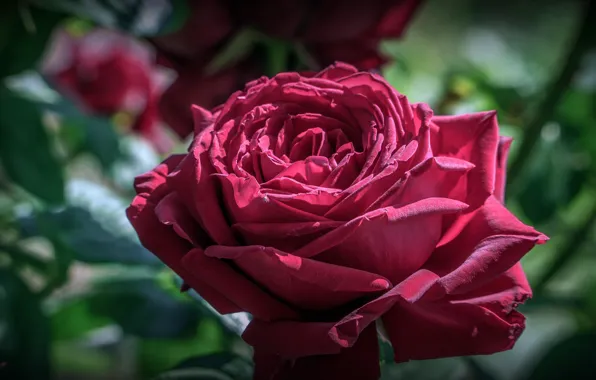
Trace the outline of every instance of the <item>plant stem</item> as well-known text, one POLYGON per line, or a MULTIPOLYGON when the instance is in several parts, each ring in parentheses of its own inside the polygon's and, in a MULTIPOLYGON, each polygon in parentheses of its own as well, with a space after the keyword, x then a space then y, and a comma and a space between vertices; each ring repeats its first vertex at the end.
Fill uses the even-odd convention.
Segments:
POLYGON ((596 222, 596 202, 595 200, 588 215, 581 225, 580 225, 567 235, 567 238, 561 247, 557 250, 558 254, 548 268, 536 282, 533 287, 535 294, 543 293, 548 282, 565 266, 571 261, 580 250, 581 245, 586 242, 586 238, 596 222))
POLYGON ((587 50, 591 47, 591 43, 596 33, 596 1, 590 0, 587 3, 587 9, 584 10, 584 17, 576 35, 575 40, 568 53, 565 57, 562 65, 558 73, 547 88, 546 94, 541 103, 538 104, 533 115, 527 125, 517 156, 510 166, 508 173, 509 184, 514 185, 522 179, 520 176, 527 165, 532 154, 533 149, 539 140, 542 128, 551 118, 555 111, 557 105, 565 93, 573 79, 574 75, 581 63, 582 58, 587 50))

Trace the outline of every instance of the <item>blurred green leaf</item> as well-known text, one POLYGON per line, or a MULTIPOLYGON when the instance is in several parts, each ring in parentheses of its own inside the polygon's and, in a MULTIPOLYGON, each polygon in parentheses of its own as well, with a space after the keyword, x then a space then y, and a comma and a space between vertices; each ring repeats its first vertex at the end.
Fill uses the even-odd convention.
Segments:
POLYGON ((101 26, 120 29, 138 36, 151 36, 175 30, 181 26, 185 20, 186 6, 185 1, 159 0, 137 0, 131 1, 109 0, 29 0, 38 6, 67 13, 91 20, 101 26))
POLYGON ((238 31, 230 41, 208 64, 205 69, 205 75, 212 75, 216 73, 232 66, 247 57, 254 48, 257 42, 262 39, 262 35, 253 29, 248 28, 238 31))
POLYGON ((104 168, 109 168, 121 157, 118 136, 110 119, 104 117, 87 114, 69 99, 60 95, 40 74, 34 71, 26 71, 26 72, 7 78, 7 86, 22 97, 34 102, 41 110, 56 113, 59 117, 59 135, 64 141, 69 149, 75 153, 87 152, 95 156, 104 168))
POLYGON ((187 336, 196 328, 199 318, 199 311, 189 302, 185 302, 175 299, 157 285, 155 281, 151 279, 127 278, 112 276, 106 278, 99 284, 95 284, 91 293, 86 299, 89 304, 89 310, 95 315, 109 318, 121 326, 125 333, 145 338, 169 338, 187 336))
POLYGON ((0 86, 0 146, 0 159, 7 175, 16 183, 32 194, 51 204, 60 204, 64 202, 64 177, 60 163, 51 150, 50 141, 42 122, 40 113, 35 104, 30 102, 23 98, 18 96, 7 88, 0 86))
POLYGON ((0 12, 0 53, 3 58, 0 62, 0 78, 10 76, 35 67, 42 54, 55 26, 64 18, 62 14, 30 6, 26 1, 7 1, 5 7, 0 12))
POLYGON ((135 177, 142 173, 148 172, 158 165, 162 160, 151 144, 146 139, 133 135, 128 135, 121 139, 120 143, 122 154, 120 158, 115 163, 110 173, 116 185, 133 195, 135 190, 132 185, 135 177))
POLYGON ((545 354, 526 380, 550 380, 569 379, 586 380, 596 378, 596 351, 594 348, 596 345, 596 332, 591 331, 577 334, 554 345, 546 355, 545 354))
POLYGON ((84 117, 70 119, 69 121, 76 124, 85 131, 85 137, 83 143, 82 150, 90 153, 96 157, 104 168, 110 168, 116 162, 120 155, 120 151, 118 137, 111 123, 108 119, 94 116, 86 116, 84 117))
POLYGON ((0 377, 8 379, 34 379, 45 380, 50 378, 50 364, 49 360, 50 340, 50 332, 49 321, 42 311, 39 297, 32 293, 26 284, 13 272, 5 268, 0 268, 0 318, 0 362, 6 363, 0 370, 0 377))
POLYGON ((253 371, 252 364, 243 358, 231 353, 218 353, 204 356, 189 358, 178 365, 173 369, 158 376, 155 380, 178 379, 207 380, 251 380, 253 371))
POLYGON ((420 361, 411 361, 399 364, 393 363, 387 363, 381 366, 381 380, 408 380, 412 379, 421 380, 457 380, 465 378, 468 370, 466 364, 462 358, 447 358, 445 359, 440 359, 420 361))
POLYGON ((138 360, 142 378, 153 378, 161 373, 170 369, 182 361, 190 357, 210 354, 224 351, 229 342, 224 333, 222 326, 214 318, 202 318, 195 334, 186 338, 168 339, 143 339, 140 343, 138 360))
POLYGON ((51 211, 45 211, 41 214, 25 216, 20 219, 23 233, 27 236, 47 235, 39 227, 40 218, 44 218, 57 228, 67 248, 75 254, 74 258, 79 261, 96 264, 103 263, 116 263, 134 265, 160 265, 160 261, 152 254, 135 241, 126 236, 118 235, 106 229, 93 215, 90 211, 80 207, 70 206, 59 210, 51 211))
POLYGON ((570 146, 562 134, 567 132, 558 124, 552 123, 545 126, 541 138, 533 156, 521 189, 517 195, 524 213, 536 224, 544 223, 548 220, 561 208, 570 203, 582 188, 587 178, 589 171, 584 159, 580 152, 570 146))
POLYGON ((52 337, 53 341, 69 340, 78 339, 93 330, 110 324, 112 321, 108 318, 94 314, 90 309, 90 304, 83 299, 76 299, 65 302, 62 302, 59 306, 55 307, 54 311, 51 315, 52 337))
POLYGON ((191 10, 188 4, 188 0, 170 0, 173 8, 158 34, 163 35, 174 33, 184 25, 191 13, 191 10))

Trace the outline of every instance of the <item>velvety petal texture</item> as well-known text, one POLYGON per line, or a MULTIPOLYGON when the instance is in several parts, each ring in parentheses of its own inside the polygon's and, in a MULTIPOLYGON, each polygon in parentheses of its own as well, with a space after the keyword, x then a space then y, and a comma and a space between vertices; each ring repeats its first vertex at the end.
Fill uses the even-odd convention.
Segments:
POLYGON ((127 213, 142 242, 222 314, 243 310, 254 316, 242 337, 255 348, 255 379, 379 379, 377 325, 381 323, 395 353, 395 361, 493 353, 511 348, 524 328, 524 317, 514 309, 532 295, 519 261, 532 247, 549 239, 520 221, 503 206, 506 162, 511 139, 499 136, 495 112, 437 118, 426 104, 411 104, 381 77, 339 62, 316 74, 285 73, 247 83, 244 90, 233 93, 224 104, 213 109, 193 108, 194 139, 187 154, 172 156, 153 171, 139 177, 135 185, 137 195, 127 213))

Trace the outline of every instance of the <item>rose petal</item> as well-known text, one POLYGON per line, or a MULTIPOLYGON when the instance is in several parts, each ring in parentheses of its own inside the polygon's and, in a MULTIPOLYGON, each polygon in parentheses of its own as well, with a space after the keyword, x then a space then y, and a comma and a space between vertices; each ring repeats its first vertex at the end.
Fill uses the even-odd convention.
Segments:
POLYGON ((257 246, 229 247, 215 245, 207 248, 205 252, 206 256, 231 260, 254 281, 282 299, 302 309, 321 310, 329 310, 368 295, 385 291, 390 287, 390 282, 381 276, 361 270, 330 264, 296 256, 270 247, 257 246))
POLYGON ((155 170, 138 177, 135 181, 135 186, 138 194, 134 199, 130 207, 126 210, 127 216, 137 232, 142 245, 161 259, 164 263, 179 275, 220 313, 224 314, 238 312, 242 310, 213 287, 201 279, 194 277, 184 269, 181 261, 192 247, 188 242, 180 238, 171 227, 165 225, 158 220, 155 213, 155 205, 167 195, 168 191, 165 177, 169 171, 174 170, 182 156, 172 156, 159 165, 155 170))
POLYGON ((170 193, 161 199, 155 208, 155 213, 158 220, 165 225, 171 225, 176 233, 182 238, 195 246, 204 247, 211 243, 208 235, 200 227, 188 212, 176 193, 170 193))
POLYGON ((253 282, 221 260, 206 256, 202 249, 193 249, 185 255, 182 260, 182 264, 187 273, 191 274, 193 278, 199 278, 204 282, 209 284, 241 308, 241 310, 251 314, 256 318, 265 321, 269 321, 281 319, 297 318, 297 314, 286 305, 278 301, 260 288, 253 282))
POLYGON ((525 225, 516 218, 495 198, 490 196, 483 206, 459 217, 444 234, 435 251, 424 267, 442 275, 441 283, 448 293, 460 293, 467 292, 482 285, 510 268, 522 258, 534 245, 546 242, 548 237, 525 225))
POLYGON ((481 113, 451 116, 436 116, 431 120, 434 125, 431 143, 434 155, 456 157, 473 163, 476 167, 468 174, 467 185, 461 184, 467 188, 467 203, 474 207, 481 205, 487 197, 495 191, 495 179, 497 163, 498 131, 498 124, 495 110, 481 113))
POLYGON ((295 254, 302 257, 312 257, 316 254, 318 260, 377 273, 384 276, 396 284, 421 267, 432 253, 441 236, 442 226, 442 218, 445 214, 461 212, 468 206, 458 201, 442 198, 428 198, 402 207, 388 207, 370 212, 349 222, 296 251, 295 254))
POLYGON ((466 355, 489 354, 510 349, 525 327, 524 319, 522 315, 515 311, 506 316, 502 317, 493 312, 488 308, 482 306, 462 302, 456 304, 444 301, 407 305, 401 304, 396 306, 384 315, 383 320, 385 329, 394 349, 394 360, 398 363, 414 359, 417 360, 466 355))
POLYGON ((405 204, 429 197, 448 197, 459 179, 467 174, 473 166, 468 162, 456 159, 439 157, 434 157, 425 161, 412 170, 410 175, 405 175, 398 165, 389 166, 376 176, 359 182, 344 191, 343 196, 325 215, 328 219, 339 220, 346 220, 362 214, 368 210, 373 210, 380 207, 405 204), (412 180, 407 178, 412 175, 412 180))
POLYGON ((261 245, 274 247, 283 251, 291 253, 299 248, 320 237, 343 224, 342 222, 330 221, 326 222, 279 223, 238 223, 232 227, 241 234, 246 244, 253 245, 261 245))
MULTIPOLYGON (((231 174, 226 176, 222 175, 213 176, 221 183, 225 206, 232 223, 255 222, 265 223, 280 222, 328 221, 327 218, 305 211, 299 208, 295 208, 279 200, 276 196, 270 195, 259 189, 261 188, 254 177, 244 178, 231 174)), ((236 245, 234 244, 221 244, 224 245, 236 245)))
POLYGON ((332 322, 313 322, 285 321, 265 322, 257 320, 252 321, 243 334, 243 339, 257 350, 276 353, 285 358, 294 358, 312 355, 338 354, 341 349, 354 346, 360 334, 370 325, 399 301, 409 303, 413 303, 432 296, 435 290, 435 286, 438 276, 428 271, 419 271, 386 293, 358 308, 339 320, 332 322))
POLYGON ((194 147, 184 158, 180 164, 178 169, 169 175, 168 184, 179 196, 196 220, 200 222, 201 226, 217 244, 235 245, 236 243, 229 224, 224 215, 221 208, 217 181, 213 177, 214 170, 208 158, 210 148, 213 138, 211 133, 212 126, 203 130, 195 139, 196 143, 194 147))
POLYGON ((490 282, 481 287, 460 295, 447 295, 445 298, 425 303, 397 305, 383 317, 384 326, 393 345, 396 361, 401 362, 413 359, 427 359, 441 357, 484 354, 488 354, 510 349, 524 329, 524 317, 513 309, 531 296, 531 291, 520 264, 516 265, 490 282), (403 344, 413 339, 421 344, 417 345, 403 344))
POLYGON ((499 140, 497 156, 497 164, 495 178, 495 185, 494 196, 500 201, 504 204, 505 196, 506 176, 507 164, 507 160, 509 152, 510 147, 512 143, 513 139, 509 137, 501 136, 499 140))

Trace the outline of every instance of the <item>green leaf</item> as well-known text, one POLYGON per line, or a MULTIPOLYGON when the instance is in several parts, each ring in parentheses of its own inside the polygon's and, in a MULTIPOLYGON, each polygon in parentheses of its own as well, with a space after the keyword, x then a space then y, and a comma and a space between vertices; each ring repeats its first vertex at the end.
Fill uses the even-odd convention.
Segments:
POLYGON ((541 138, 534 154, 520 191, 516 194, 525 215, 529 217, 534 224, 545 223, 559 210, 569 204, 581 190, 589 173, 589 167, 584 163, 585 159, 565 138, 564 133, 568 133, 560 125, 552 123, 545 126, 541 138))
POLYGON ((50 378, 50 364, 49 360, 50 340, 50 333, 49 322, 41 308, 41 299, 30 291, 26 284, 14 273, 5 268, 0 268, 0 328, 0 362, 4 362, 4 367, 0 369, 0 376, 7 379, 34 379, 45 380, 50 378))
POLYGON ((26 1, 12 1, 7 3, 13 4, 0 12, 0 53, 3 58, 0 62, 0 78, 10 76, 35 67, 43 53, 47 42, 50 37, 55 26, 64 18, 62 14, 29 6, 26 1))
POLYGON ((55 306, 51 315, 52 337, 54 341, 80 339, 86 334, 95 329, 109 325, 112 321, 108 318, 92 313, 89 302, 83 299, 76 299, 63 302, 59 305, 55 306))
POLYGON ((229 341, 225 335, 222 327, 217 320, 210 318, 202 318, 197 329, 195 334, 186 338, 168 339, 144 339, 140 342, 138 363, 142 378, 153 378, 161 373, 170 369, 182 361, 193 356, 205 355, 224 351, 229 344, 229 341), (165 352, 169 353, 166 355, 162 354, 165 352))
POLYGON ((392 363, 388 363, 381 366, 381 380, 407 380, 411 379, 422 380, 458 380, 466 377, 469 372, 465 362, 460 358, 447 358, 445 359, 440 359, 421 361, 412 361, 398 364, 392 363))
POLYGON ((207 355, 187 359, 178 365, 173 369, 158 376, 155 380, 177 379, 202 380, 251 380, 253 371, 252 364, 245 359, 232 353, 218 353, 216 354, 207 355))
POLYGON ((127 236, 119 235, 107 229, 104 224, 97 220, 90 211, 80 207, 70 206, 66 208, 54 211, 45 211, 41 214, 27 216, 20 219, 23 233, 27 236, 45 235, 39 224, 40 218, 44 218, 57 227, 67 248, 72 251, 76 260, 92 264, 109 263, 114 263, 134 265, 160 265, 160 261, 136 241, 127 236))
POLYGON ((159 287, 153 279, 141 278, 125 278, 112 276, 107 278, 100 284, 96 284, 91 293, 86 299, 89 304, 89 310, 94 315, 109 318, 121 326, 125 333, 145 338, 171 338, 187 336, 195 330, 199 320, 199 311, 189 302, 184 302, 172 297, 165 291, 159 287))
POLYGON ((28 71, 19 75, 7 78, 7 86, 22 97, 34 102, 41 110, 53 112, 59 116, 60 136, 64 141, 69 149, 76 152, 88 152, 97 158, 105 169, 110 168, 121 156, 118 137, 111 120, 105 117, 90 115, 84 112, 68 98, 62 96, 52 88, 51 84, 36 71, 28 71))
POLYGON ((531 372, 526 380, 534 380, 585 379, 587 380, 596 378, 596 351, 594 348, 596 345, 596 332, 591 331, 577 334, 561 341, 552 347, 531 372))
POLYGON ((208 64, 205 69, 205 75, 212 75, 216 73, 232 66, 248 56, 252 51, 259 40, 263 38, 260 33, 250 28, 239 30, 231 40, 208 64))
POLYGON ((164 35, 176 32, 178 30, 184 25, 191 13, 190 8, 188 4, 188 0, 170 0, 173 8, 158 34, 160 35, 164 35))
POLYGON ((17 95, 5 87, 0 86, 0 146, 0 160, 7 175, 17 184, 32 194, 44 201, 51 204, 62 204, 64 200, 64 178, 61 165, 51 149, 50 140, 42 123, 40 112, 36 105, 17 95))
POLYGON ((142 173, 146 173, 156 167, 162 160, 151 144, 146 139, 133 135, 129 135, 122 138, 120 141, 121 150, 122 154, 120 159, 116 161, 110 173, 116 185, 134 195, 134 189, 132 185, 135 177, 142 173))

